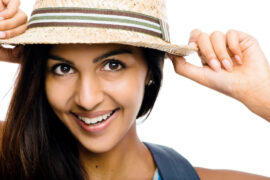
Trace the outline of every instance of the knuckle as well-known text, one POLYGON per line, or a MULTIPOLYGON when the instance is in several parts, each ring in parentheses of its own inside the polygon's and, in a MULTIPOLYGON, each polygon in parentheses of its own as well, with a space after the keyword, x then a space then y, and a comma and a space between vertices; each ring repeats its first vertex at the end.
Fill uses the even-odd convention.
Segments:
POLYGON ((27 13, 22 12, 24 11, 19 11, 19 16, 20 18, 23 22, 27 22, 27 18, 28 18, 26 14, 27 13))
POLYGON ((236 30, 230 29, 227 31, 227 34, 235 34, 236 32, 236 30))
POLYGON ((190 40, 190 42, 194 42, 198 40, 197 39, 201 32, 199 29, 195 29, 191 31, 190 36, 189 42, 190 40))
POLYGON ((230 43, 229 42, 228 46, 231 51, 235 52, 239 51, 239 48, 236 44, 230 43))
POLYGON ((219 31, 215 31, 211 33, 210 37, 212 38, 216 38, 218 36, 223 36, 223 33, 219 31))
POLYGON ((192 34, 198 34, 202 32, 197 28, 196 28, 192 30, 191 33, 192 34))
POLYGON ((250 35, 249 37, 251 42, 258 44, 256 43, 258 43, 257 39, 250 35))
POLYGON ((201 41, 205 39, 205 38, 209 38, 208 34, 202 32, 202 34, 201 32, 198 36, 198 40, 201 41))
POLYGON ((259 44, 257 40, 258 39, 253 38, 255 37, 249 36, 248 39, 247 39, 245 44, 248 44, 250 46, 253 44, 258 45, 259 44))
POLYGON ((205 50, 206 51, 202 54, 205 58, 206 57, 207 60, 212 60, 210 59, 216 58, 216 56, 214 52, 212 50, 209 49, 205 50))
POLYGON ((26 16, 27 16, 25 12, 21 10, 20 10, 17 12, 21 14, 19 15, 26 16))

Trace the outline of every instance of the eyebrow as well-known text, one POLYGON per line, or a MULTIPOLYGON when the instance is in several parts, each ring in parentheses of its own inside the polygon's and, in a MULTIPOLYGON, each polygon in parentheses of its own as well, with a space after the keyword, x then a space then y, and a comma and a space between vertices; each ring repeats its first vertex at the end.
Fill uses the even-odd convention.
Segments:
MULTIPOLYGON (((123 54, 133 54, 131 50, 125 49, 118 49, 120 50, 116 50, 110 51, 102 55, 95 58, 94 57, 93 63, 96 63, 103 59, 104 59, 111 56, 123 54)), ((49 54, 48 57, 48 59, 52 59, 54 60, 61 61, 74 66, 75 64, 71 61, 62 57, 61 57, 57 55, 49 54)))

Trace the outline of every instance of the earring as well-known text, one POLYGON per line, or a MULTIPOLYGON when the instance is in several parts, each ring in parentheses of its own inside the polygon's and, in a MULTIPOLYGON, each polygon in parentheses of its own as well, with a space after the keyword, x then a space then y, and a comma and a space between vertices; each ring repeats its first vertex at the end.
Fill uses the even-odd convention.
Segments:
POLYGON ((155 83, 154 82, 153 80, 152 80, 150 80, 147 85, 149 86, 155 83))

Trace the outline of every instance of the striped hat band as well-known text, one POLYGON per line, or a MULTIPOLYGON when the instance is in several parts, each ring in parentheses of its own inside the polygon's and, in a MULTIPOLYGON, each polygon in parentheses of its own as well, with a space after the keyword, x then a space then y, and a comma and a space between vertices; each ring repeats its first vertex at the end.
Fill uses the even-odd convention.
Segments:
POLYGON ((35 27, 67 26, 86 27, 105 28, 118 29, 136 32, 148 34, 162 39, 166 41, 166 42, 170 42, 169 29, 168 24, 164 20, 151 16, 139 13, 128 11, 105 9, 86 8, 72 7, 53 7, 51 8, 40 8, 33 11, 28 25, 28 29, 35 27))

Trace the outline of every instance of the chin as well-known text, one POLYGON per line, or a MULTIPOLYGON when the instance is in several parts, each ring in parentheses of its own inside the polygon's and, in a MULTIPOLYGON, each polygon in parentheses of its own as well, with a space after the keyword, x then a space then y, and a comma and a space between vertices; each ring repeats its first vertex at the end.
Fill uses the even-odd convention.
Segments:
POLYGON ((125 144, 131 141, 130 134, 132 128, 126 128, 129 129, 125 132, 126 131, 121 131, 119 127, 118 131, 119 130, 118 132, 110 133, 107 134, 98 138, 97 137, 93 137, 89 138, 90 137, 86 137, 79 139, 79 141, 80 145, 86 150, 93 153, 105 153, 111 151, 119 146, 121 146, 121 144, 125 144))
POLYGON ((97 154, 104 153, 111 151, 116 145, 116 143, 114 143, 111 139, 110 141, 97 143, 90 143, 90 144, 86 142, 87 143, 80 143, 81 147, 85 150, 89 151, 89 152, 97 154))

